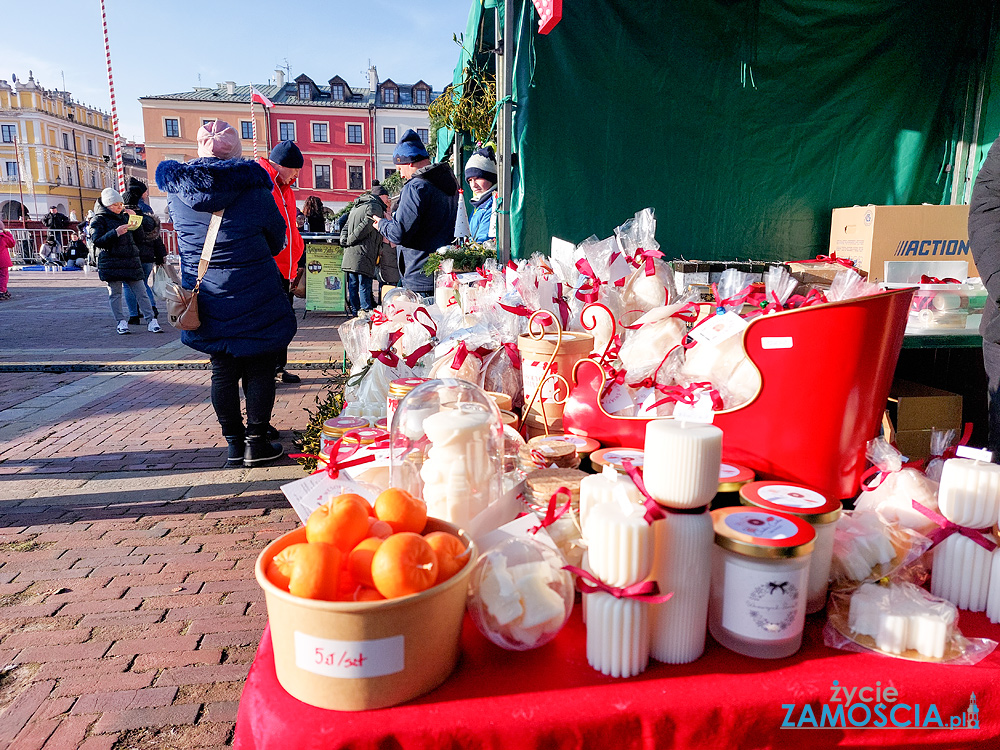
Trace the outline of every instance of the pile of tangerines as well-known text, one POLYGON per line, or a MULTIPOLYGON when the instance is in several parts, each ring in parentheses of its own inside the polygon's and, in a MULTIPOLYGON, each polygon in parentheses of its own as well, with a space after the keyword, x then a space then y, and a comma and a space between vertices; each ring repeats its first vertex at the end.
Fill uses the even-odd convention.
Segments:
POLYGON ((266 575, 273 584, 294 595, 306 598, 333 601, 371 601, 394 598, 421 592, 447 580, 467 564, 470 552, 462 538, 447 532, 437 531, 422 535, 427 521, 427 508, 423 501, 402 489, 390 488, 378 495, 373 506, 362 496, 350 493, 333 497, 310 515, 306 524, 306 542, 290 545, 277 554, 267 567, 266 575))

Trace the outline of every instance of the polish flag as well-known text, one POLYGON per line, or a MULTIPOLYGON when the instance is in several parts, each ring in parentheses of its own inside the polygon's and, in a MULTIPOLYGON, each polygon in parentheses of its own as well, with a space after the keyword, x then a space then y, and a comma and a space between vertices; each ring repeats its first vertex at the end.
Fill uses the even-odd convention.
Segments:
POLYGON ((255 87, 251 87, 252 95, 251 99, 253 103, 258 103, 267 108, 271 108, 275 105, 268 98, 258 91, 255 87))

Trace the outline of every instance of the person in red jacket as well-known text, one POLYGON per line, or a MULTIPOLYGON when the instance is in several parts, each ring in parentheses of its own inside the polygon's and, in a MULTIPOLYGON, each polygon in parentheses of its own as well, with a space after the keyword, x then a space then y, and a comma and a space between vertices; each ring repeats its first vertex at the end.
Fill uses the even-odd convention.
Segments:
MULTIPOLYGON (((293 141, 281 141, 272 149, 267 158, 262 157, 257 161, 268 173, 273 183, 272 194, 286 225, 286 246, 275 258, 282 277, 285 290, 292 302, 291 281, 295 278, 299 262, 304 250, 304 243, 296 223, 297 208, 292 188, 304 163, 303 155, 293 141)), ((279 359, 276 375, 285 383, 300 383, 300 377, 286 371, 287 348, 279 359)))

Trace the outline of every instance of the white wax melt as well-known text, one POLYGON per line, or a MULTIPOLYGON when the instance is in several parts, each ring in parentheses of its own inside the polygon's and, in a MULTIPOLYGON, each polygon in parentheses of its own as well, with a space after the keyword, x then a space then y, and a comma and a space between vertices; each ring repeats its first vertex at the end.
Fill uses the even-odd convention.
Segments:
POLYGON ((924 590, 910 583, 895 584, 886 588, 872 582, 859 587, 850 598, 848 625, 854 633, 873 637, 878 649, 891 654, 902 654, 909 650, 931 658, 943 658, 957 621, 957 609, 950 602, 932 597, 924 590))

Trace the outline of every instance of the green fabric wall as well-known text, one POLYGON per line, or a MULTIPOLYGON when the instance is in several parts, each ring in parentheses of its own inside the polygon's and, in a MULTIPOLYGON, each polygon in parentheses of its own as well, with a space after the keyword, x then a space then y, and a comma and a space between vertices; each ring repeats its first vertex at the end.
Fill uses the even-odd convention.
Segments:
POLYGON ((991 1, 903 0, 771 0, 675 2, 671 0, 575 0, 564 2, 562 22, 547 36, 538 36, 529 0, 513 0, 519 30, 516 63, 515 140, 518 160, 512 211, 515 256, 547 251, 552 235, 577 242, 592 234, 604 236, 642 207, 655 207, 658 240, 668 256, 707 259, 752 258, 770 260, 808 257, 827 252, 831 208, 859 204, 947 203, 950 189, 947 162, 965 106, 967 76, 983 59, 982 40, 988 37, 991 1))

